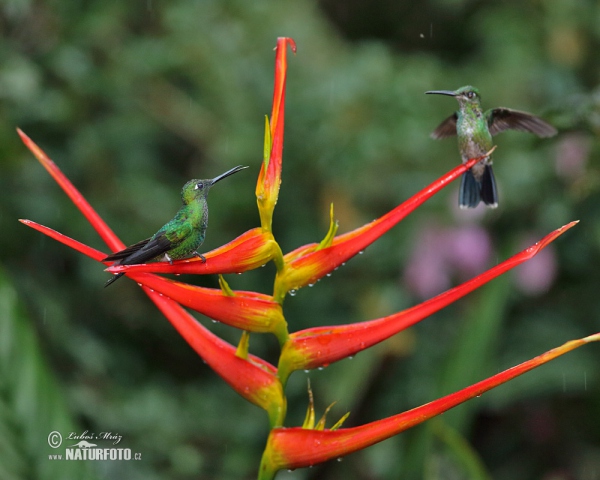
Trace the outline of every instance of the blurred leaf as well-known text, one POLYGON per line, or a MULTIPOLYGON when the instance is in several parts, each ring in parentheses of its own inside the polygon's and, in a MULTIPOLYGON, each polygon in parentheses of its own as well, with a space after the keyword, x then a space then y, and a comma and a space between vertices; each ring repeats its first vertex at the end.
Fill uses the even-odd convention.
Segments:
POLYGON ((0 271, 0 477, 7 480, 31 478, 40 479, 96 479, 89 462, 49 460, 49 455, 64 453, 64 448, 56 450, 50 447, 48 438, 51 432, 59 432, 64 437, 70 432, 77 430, 70 417, 60 388, 43 358, 35 332, 17 299, 16 292, 4 272, 0 271))

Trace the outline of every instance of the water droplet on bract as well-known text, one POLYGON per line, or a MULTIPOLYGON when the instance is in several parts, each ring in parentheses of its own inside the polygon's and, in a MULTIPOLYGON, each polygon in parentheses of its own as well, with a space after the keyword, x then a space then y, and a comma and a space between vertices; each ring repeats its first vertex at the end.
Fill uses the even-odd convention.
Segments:
POLYGON ((360 250, 358 253, 360 255, 362 255, 364 252, 364 250, 360 250))
POLYGON ((325 367, 321 366, 319 367, 318 368, 319 372, 320 371, 324 370, 324 368, 325 367))
POLYGON ((310 283, 309 282, 308 287, 312 287, 316 284, 313 283, 310 283))
POLYGON ((310 371, 309 369, 305 369, 304 371, 307 375, 310 371))
POLYGON ((178 273, 173 274, 178 277, 181 276, 181 275, 182 274, 178 273))
POLYGON ((261 269, 262 268, 266 266, 266 262, 265 264, 261 265, 261 269))
POLYGON ((241 275, 243 273, 241 272, 236 272, 237 275, 241 275))
POLYGON ((297 290, 293 289, 289 291, 290 296, 295 296, 297 294, 297 290))
POLYGON ((211 320, 213 324, 219 323, 218 322, 218 321, 213 319, 211 320))
POLYGON ((336 461, 340 462, 344 459, 341 457, 340 457, 336 459, 338 460, 336 461))
POLYGON ((332 276, 332 272, 330 272, 326 274, 327 277, 331 277, 332 276))
POLYGON ((351 360, 355 357, 352 355, 347 357, 350 361, 351 360))

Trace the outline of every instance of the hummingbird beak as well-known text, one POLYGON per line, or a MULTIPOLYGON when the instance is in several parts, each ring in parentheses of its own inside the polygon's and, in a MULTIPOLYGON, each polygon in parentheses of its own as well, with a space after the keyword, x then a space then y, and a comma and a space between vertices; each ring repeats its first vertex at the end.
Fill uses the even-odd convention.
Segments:
POLYGON ((237 166, 220 175, 216 177, 211 180, 211 185, 213 185, 219 181, 239 171, 250 167, 247 166, 237 166))
POLYGON ((440 90, 436 91, 428 91, 424 93, 427 94, 437 94, 451 96, 456 96, 456 93, 453 91, 443 90, 440 90))

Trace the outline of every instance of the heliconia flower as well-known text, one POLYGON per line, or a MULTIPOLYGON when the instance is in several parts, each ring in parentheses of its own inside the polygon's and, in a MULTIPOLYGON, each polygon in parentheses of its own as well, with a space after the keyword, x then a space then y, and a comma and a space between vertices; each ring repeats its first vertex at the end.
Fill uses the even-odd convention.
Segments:
POLYGON ((271 480, 279 470, 307 467, 352 453, 396 435, 452 408, 470 399, 477 397, 501 384, 506 382, 554 359, 587 343, 600 341, 600 332, 584 338, 568 342, 541 355, 456 392, 405 412, 360 426, 333 430, 311 430, 298 427, 290 428, 276 428, 271 430, 265 451, 262 458, 258 480, 271 480))
POLYGON ((267 411, 271 427, 281 426, 286 412, 286 398, 283 391, 283 386, 277 377, 275 368, 269 363, 253 355, 248 355, 246 359, 238 356, 234 347, 209 331, 176 302, 143 286, 144 290, 186 341, 211 368, 219 375, 239 394, 245 399, 267 411))
POLYGON ((464 283, 409 309, 375 320, 346 325, 323 327, 315 327, 292 333, 282 349, 278 367, 279 375, 284 385, 291 372, 300 369, 311 369, 325 366, 357 353, 382 341, 429 316, 498 276, 533 257, 554 240, 579 222, 574 221, 554 231, 535 244, 485 272, 464 283))
POLYGON ((197 257, 183 260, 177 260, 172 263, 166 262, 155 262, 147 264, 131 265, 114 265, 106 269, 112 273, 117 273, 121 272, 128 273, 143 272, 158 273, 189 274, 240 273, 257 268, 276 258, 281 256, 281 251, 271 232, 265 231, 261 228, 255 228, 246 232, 230 242, 209 252, 203 254, 206 262, 197 257))
POLYGON ((287 292, 301 288, 314 283, 366 248, 427 200, 465 172, 484 157, 489 156, 489 151, 486 155, 473 159, 466 163, 458 166, 380 218, 350 232, 334 237, 330 245, 325 247, 321 244, 311 244, 303 246, 283 256, 284 269, 278 272, 275 284, 274 297, 279 300, 283 298, 287 292))
POLYGON ((271 231, 273 211, 277 202, 281 179, 284 126, 285 98, 285 90, 287 74, 287 50, 288 44, 295 54, 297 46, 292 38, 280 37, 277 41, 276 51, 274 93, 270 124, 265 127, 265 140, 263 160, 256 187, 256 194, 262 229, 271 231))

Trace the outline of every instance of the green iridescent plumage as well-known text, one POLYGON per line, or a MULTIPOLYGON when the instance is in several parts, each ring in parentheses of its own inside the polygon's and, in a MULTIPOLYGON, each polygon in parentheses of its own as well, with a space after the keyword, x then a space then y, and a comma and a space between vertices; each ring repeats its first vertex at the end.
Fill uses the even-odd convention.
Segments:
MULTIPOLYGON (((529 113, 501 107, 483 112, 480 102, 480 95, 477 89, 471 86, 464 86, 455 91, 429 91, 425 94, 439 94, 452 96, 456 98, 459 104, 459 110, 442 122, 431 134, 434 140, 456 135, 458 139, 459 149, 463 163, 486 154, 493 146, 492 136, 508 129, 516 130, 535 134, 539 137, 549 137, 554 135, 558 132, 553 126, 536 116, 529 113)), ((463 175, 459 195, 459 207, 464 208, 475 208, 481 200, 487 205, 493 208, 497 206, 498 200, 495 180, 492 168, 491 156, 484 159, 463 175)))
MULTIPOLYGON (((130 246, 125 249, 107 256, 103 261, 113 261, 117 264, 124 265, 130 265, 162 260, 171 261, 198 256, 204 260, 204 258, 197 250, 204 242, 208 219, 208 212, 207 197, 209 189, 216 183, 224 178, 248 167, 244 166, 238 166, 212 179, 201 180, 195 179, 188 181, 181 190, 182 206, 173 218, 156 232, 153 236, 130 246)), ((119 272, 106 282, 105 286, 110 285, 124 274, 119 272)))

